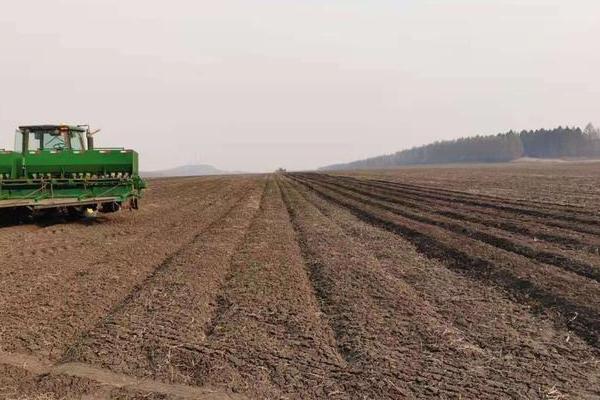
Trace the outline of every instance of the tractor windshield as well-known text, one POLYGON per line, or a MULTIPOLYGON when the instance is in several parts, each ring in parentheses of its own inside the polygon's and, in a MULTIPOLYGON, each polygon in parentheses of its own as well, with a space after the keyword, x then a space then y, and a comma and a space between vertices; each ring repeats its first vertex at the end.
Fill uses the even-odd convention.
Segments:
POLYGON ((66 148, 65 137, 61 133, 39 132, 34 134, 30 134, 30 146, 30 150, 34 150, 31 147, 32 142, 31 141, 32 136, 31 135, 35 135, 35 139, 33 143, 37 144, 41 144, 41 149, 47 150, 50 149, 59 150, 63 150, 66 148))

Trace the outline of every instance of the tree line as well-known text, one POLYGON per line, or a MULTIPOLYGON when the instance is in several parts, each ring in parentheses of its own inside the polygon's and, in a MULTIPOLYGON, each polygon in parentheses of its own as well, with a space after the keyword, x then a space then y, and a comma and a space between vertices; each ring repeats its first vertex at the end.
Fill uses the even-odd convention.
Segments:
POLYGON ((580 127, 560 127, 548 130, 544 129, 516 132, 512 131, 494 135, 469 137, 446 141, 438 141, 424 146, 416 147, 394 153, 343 164, 336 164, 321 168, 328 170, 385 168, 404 165, 419 164, 430 164, 487 162, 508 162, 522 157, 545 158, 587 158, 600 157, 600 129, 596 128, 590 122, 583 131, 580 127))

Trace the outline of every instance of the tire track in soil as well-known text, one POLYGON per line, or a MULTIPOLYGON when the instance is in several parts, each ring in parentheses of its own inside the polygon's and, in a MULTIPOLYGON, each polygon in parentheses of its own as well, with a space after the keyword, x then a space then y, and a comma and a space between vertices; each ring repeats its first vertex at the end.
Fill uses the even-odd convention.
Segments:
POLYGON ((98 325, 86 334, 65 353, 62 360, 87 363, 134 376, 145 377, 176 383, 189 383, 189 377, 177 375, 178 370, 171 362, 172 352, 177 346, 202 342, 205 338, 204 330, 216 306, 214 301, 229 267, 229 260, 235 247, 246 231, 252 216, 257 211, 264 184, 259 185, 239 196, 235 202, 205 229, 197 233, 193 240, 165 262, 141 285, 137 288, 98 325))
POLYGON ((554 319, 558 325, 566 326, 593 346, 598 347, 600 337, 599 290, 597 283, 575 275, 563 274, 556 268, 539 264, 496 248, 464 238, 458 238, 450 232, 398 216, 390 212, 330 193, 304 181, 303 185, 317 193, 325 199, 349 210, 355 215, 368 223, 376 225, 403 236, 416 246, 419 251, 429 257, 441 261, 450 268, 486 282, 502 287, 512 294, 518 301, 530 304, 536 309, 556 312, 554 319))
POLYGON ((219 391, 214 388, 167 384, 161 382, 133 377, 88 365, 76 363, 58 364, 53 364, 48 360, 39 359, 33 356, 0 352, 0 381, 6 381, 0 388, 0 394, 3 398, 24 399, 31 397, 23 397, 24 392, 33 398, 48 399, 56 397, 57 399, 78 398, 85 400, 108 400, 137 392, 142 397, 158 396, 182 400, 244 400, 244 397, 219 391), (10 374, 17 379, 9 379, 1 378, 10 374))
POLYGON ((222 387, 234 392, 241 392, 252 398, 270 399, 277 398, 319 399, 328 397, 347 398, 346 394, 333 375, 343 367, 344 361, 337 352, 333 334, 321 315, 318 303, 307 275, 289 218, 278 187, 272 176, 268 181, 261 206, 231 262, 231 272, 219 297, 219 308, 214 316, 207 339, 199 345, 178 347, 174 362, 183 368, 188 368, 195 384, 222 387))
POLYGON ((400 207, 393 203, 395 199, 369 192, 336 184, 322 182, 318 179, 309 179, 309 181, 314 182, 348 198, 395 213, 401 216, 418 222, 440 227, 453 233, 471 238, 512 253, 529 258, 535 261, 555 266, 591 279, 600 282, 600 267, 596 262, 590 265, 589 258, 584 257, 585 261, 581 260, 578 253, 567 250, 563 250, 569 257, 558 253, 552 246, 543 246, 539 243, 533 242, 528 238, 518 235, 507 236, 495 229, 488 228, 482 232, 480 223, 471 223, 465 220, 461 220, 457 223, 446 217, 437 216, 428 210, 413 211, 408 209, 410 203, 404 203, 405 207, 400 207))
POLYGON ((344 382, 354 398, 429 398, 434 397, 503 398, 519 395, 519 388, 507 386, 503 378, 485 370, 488 360, 481 349, 469 342, 458 332, 441 323, 443 319, 406 283, 390 276, 372 254, 361 243, 344 234, 339 227, 310 204, 288 183, 283 183, 284 198, 300 241, 300 246, 310 271, 311 280, 320 299, 322 309, 329 320, 340 348, 354 377, 344 382))
POLYGON ((594 361, 600 357, 599 352, 574 336, 566 343, 569 332, 554 326, 548 316, 534 316, 528 307, 514 302, 502 291, 445 268, 442 264, 421 256, 409 242, 395 234, 363 222, 348 211, 325 200, 296 182, 289 180, 303 197, 344 230, 348 235, 364 244, 390 275, 411 285, 436 311, 443 323, 455 328, 489 355, 490 363, 486 368, 499 373, 511 380, 510 387, 522 386, 526 398, 540 398, 540 387, 543 394, 553 388, 566 396, 574 398, 592 398, 600 395, 600 365, 594 361))

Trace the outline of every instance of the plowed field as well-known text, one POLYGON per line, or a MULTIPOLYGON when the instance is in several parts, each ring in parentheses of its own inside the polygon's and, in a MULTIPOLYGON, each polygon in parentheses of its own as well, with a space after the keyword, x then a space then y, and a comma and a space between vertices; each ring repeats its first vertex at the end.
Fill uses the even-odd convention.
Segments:
POLYGON ((0 398, 15 399, 483 399, 600 399, 600 217, 594 192, 570 193, 569 178, 557 173, 542 189, 554 196, 528 193, 538 185, 535 173, 519 170, 519 183, 508 196, 496 173, 478 171, 479 188, 475 179, 460 181, 441 168, 447 176, 422 182, 399 173, 374 173, 349 176, 311 173, 153 180, 140 210, 104 216, 88 221, 53 221, 0 226, 0 398))

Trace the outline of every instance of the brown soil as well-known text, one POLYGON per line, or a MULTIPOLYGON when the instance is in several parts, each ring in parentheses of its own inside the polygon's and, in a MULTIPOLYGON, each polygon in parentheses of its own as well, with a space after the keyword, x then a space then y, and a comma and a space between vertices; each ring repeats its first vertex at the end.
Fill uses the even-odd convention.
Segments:
POLYGON ((421 185, 431 187, 457 190, 468 193, 489 195, 506 199, 521 199, 538 202, 551 202, 576 206, 600 207, 600 161, 593 162, 567 162, 561 163, 543 162, 532 164, 475 164, 459 165, 415 166, 393 169, 362 172, 340 173, 355 176, 362 176, 372 179, 376 179, 421 185))
MULTIPOLYGON (((479 172, 443 169, 433 178, 424 171, 363 173, 352 176, 313 174, 166 179, 153 181, 140 211, 109 215, 90 222, 56 221, 0 228, 0 248, 4 261, 0 273, 0 398, 16 399, 374 399, 423 398, 460 399, 591 399, 600 398, 600 219, 593 199, 572 202, 566 174, 561 164, 552 176, 555 196, 540 199, 515 186, 509 196, 502 196, 504 171, 479 172), (478 183, 481 190, 465 187, 461 182, 478 183)), ((537 186, 538 166, 509 167, 520 183, 527 177, 537 186)))

